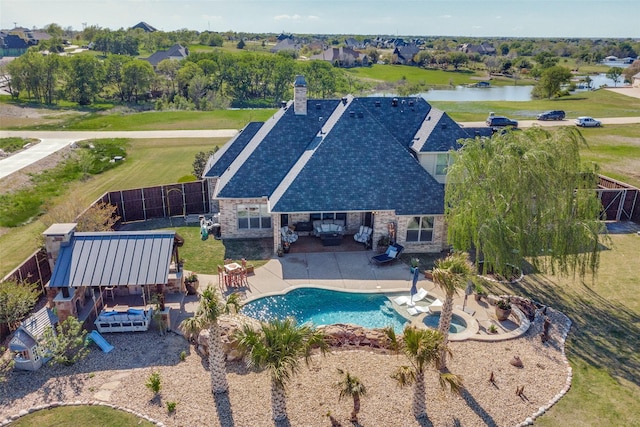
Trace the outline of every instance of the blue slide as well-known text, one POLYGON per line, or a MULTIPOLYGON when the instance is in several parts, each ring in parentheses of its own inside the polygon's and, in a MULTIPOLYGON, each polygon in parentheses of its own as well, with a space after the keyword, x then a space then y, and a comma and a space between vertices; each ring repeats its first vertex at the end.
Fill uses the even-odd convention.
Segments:
POLYGON ((102 336, 99 332, 94 330, 87 337, 88 339, 92 341, 96 344, 102 349, 104 353, 108 353, 114 349, 114 346, 108 343, 102 336))

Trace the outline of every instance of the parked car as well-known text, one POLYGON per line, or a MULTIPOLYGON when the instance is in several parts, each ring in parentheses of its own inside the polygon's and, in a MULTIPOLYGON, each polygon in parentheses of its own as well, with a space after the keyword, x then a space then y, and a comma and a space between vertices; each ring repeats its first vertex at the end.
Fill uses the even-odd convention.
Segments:
POLYGON ((486 121, 487 126, 494 128, 499 128, 506 127, 510 126, 516 128, 518 127, 518 122, 509 118, 501 116, 490 115, 486 121))
POLYGON ((538 114, 537 116, 537 120, 545 121, 548 120, 563 120, 565 117, 565 112, 562 110, 550 110, 552 111, 548 111, 538 114))
POLYGON ((600 127, 602 122, 591 117, 583 116, 584 117, 579 117, 575 119, 575 123, 577 126, 584 127, 600 127))

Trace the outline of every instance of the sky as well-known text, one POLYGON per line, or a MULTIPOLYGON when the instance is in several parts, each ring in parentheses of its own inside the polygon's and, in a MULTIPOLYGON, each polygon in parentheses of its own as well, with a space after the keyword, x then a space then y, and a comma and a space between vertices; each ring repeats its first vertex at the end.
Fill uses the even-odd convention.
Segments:
POLYGON ((142 20, 162 31, 174 31, 180 29, 261 33, 342 34, 425 36, 617 38, 640 38, 639 0, 385 0, 277 0, 273 1, 243 0, 0 0, 0 28, 9 30, 15 26, 41 28, 51 23, 80 30, 86 25, 112 29, 129 28, 142 20))

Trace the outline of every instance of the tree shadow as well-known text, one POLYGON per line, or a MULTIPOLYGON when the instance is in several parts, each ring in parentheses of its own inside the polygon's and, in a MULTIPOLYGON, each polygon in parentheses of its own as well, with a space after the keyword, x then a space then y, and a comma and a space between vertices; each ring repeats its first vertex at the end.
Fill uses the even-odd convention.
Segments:
POLYGON ((286 419, 274 421, 274 426, 279 427, 291 427, 291 424, 288 418, 288 416, 286 419))
MULTIPOLYGON (((622 304, 603 297, 583 281, 578 289, 562 286, 553 280, 546 277, 534 276, 526 276, 521 282, 502 285, 511 293, 527 297, 561 311, 572 320, 572 327, 567 338, 572 343, 567 348, 567 353, 596 368, 607 370, 611 375, 621 377, 636 384, 640 383, 640 355, 631 343, 640 342, 640 316, 622 304)), ((549 345, 559 346, 560 343, 547 341, 549 345)), ((557 325, 551 325, 552 330, 557 325)))
POLYGON ((426 413, 424 417, 422 417, 416 418, 417 423, 422 427, 433 427, 434 425, 426 413))
POLYGON ((467 404, 486 425, 490 427, 497 427, 498 425, 489 413, 486 412, 482 407, 475 399, 467 389, 462 389, 460 395, 464 399, 467 404))
POLYGON ((228 392, 224 393, 213 393, 216 409, 216 410, 221 427, 232 427, 235 425, 233 417, 233 412, 232 410, 228 392))

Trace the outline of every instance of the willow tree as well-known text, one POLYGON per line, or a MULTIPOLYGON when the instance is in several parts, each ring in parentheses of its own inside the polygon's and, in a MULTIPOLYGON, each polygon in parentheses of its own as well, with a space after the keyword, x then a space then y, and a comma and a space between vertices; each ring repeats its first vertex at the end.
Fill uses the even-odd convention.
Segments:
POLYGON ((536 126, 527 130, 497 134, 490 138, 463 139, 461 149, 453 154, 453 163, 448 171, 445 200, 449 242, 458 250, 476 250, 476 260, 484 259, 481 272, 491 271, 508 277, 513 266, 523 267, 525 259, 541 272, 559 274, 578 273, 581 278, 588 272, 595 274, 599 265, 599 250, 604 230, 600 217, 602 208, 596 192, 597 184, 597 166, 581 164, 579 149, 587 144, 578 129, 567 127, 550 131, 536 126))

